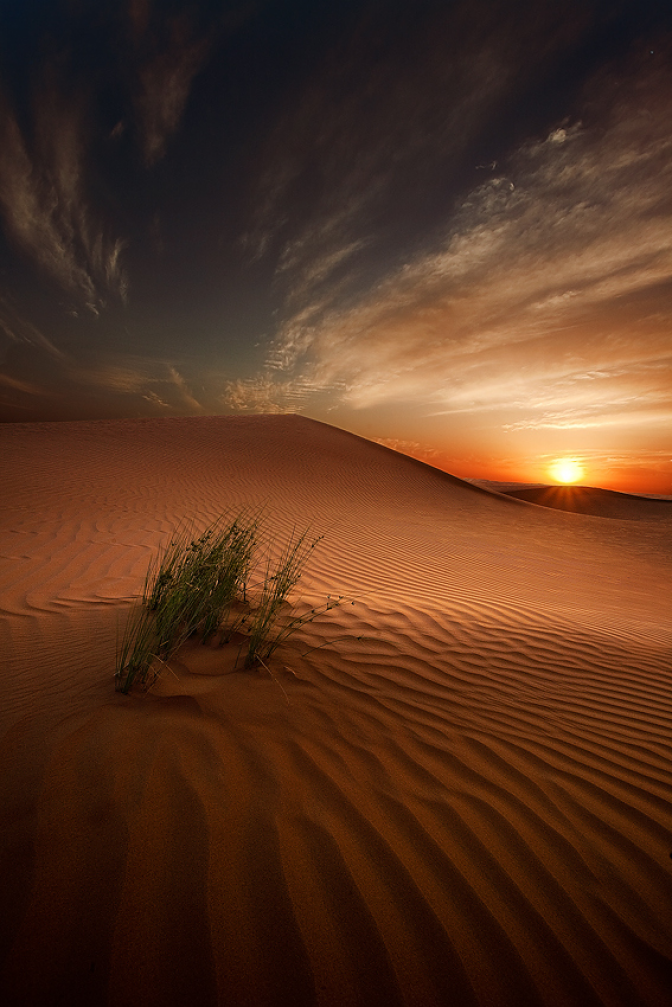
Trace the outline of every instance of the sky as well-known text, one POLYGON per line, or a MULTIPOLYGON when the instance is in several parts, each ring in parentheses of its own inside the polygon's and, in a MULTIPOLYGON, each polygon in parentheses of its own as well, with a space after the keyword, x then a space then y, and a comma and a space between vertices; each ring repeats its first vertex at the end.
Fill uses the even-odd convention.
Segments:
POLYGON ((585 484, 642 493, 672 494, 672 5, 666 0, 123 0, 0 0, 0 420, 10 422, 125 417, 296 412, 360 434, 462 477, 544 483, 573 470, 585 484))

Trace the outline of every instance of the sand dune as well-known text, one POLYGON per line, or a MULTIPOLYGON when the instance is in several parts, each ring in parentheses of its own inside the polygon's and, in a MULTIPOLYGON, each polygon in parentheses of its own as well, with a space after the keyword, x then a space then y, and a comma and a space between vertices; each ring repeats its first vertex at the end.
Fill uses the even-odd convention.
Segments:
POLYGON ((297 416, 256 416, 0 426, 4 474, 0 527, 2 843, 1 1002, 9 1004, 210 1005, 558 1005, 670 1005, 672 965, 672 521, 569 514, 489 493, 352 435, 297 416), (203 527, 226 508, 264 505, 276 550, 296 526, 325 535, 302 579, 299 610, 336 593, 355 598, 305 628, 274 655, 271 675, 233 670, 226 651, 184 651, 149 693, 114 694, 114 643, 153 553, 180 520, 203 527))
POLYGON ((672 500, 661 499, 639 496, 591 487, 577 486, 545 486, 539 487, 506 490, 507 495, 536 504, 571 512, 621 520, 657 520, 670 521, 672 517, 672 500))

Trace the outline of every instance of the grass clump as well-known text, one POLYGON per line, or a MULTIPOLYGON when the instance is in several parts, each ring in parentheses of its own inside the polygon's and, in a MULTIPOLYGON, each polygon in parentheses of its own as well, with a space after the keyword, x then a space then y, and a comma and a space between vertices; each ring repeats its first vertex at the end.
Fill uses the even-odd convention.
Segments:
POLYGON ((115 679, 117 691, 127 694, 135 681, 146 686, 189 637, 198 632, 204 644, 220 633, 220 642, 226 642, 236 630, 247 635, 246 668, 265 662, 280 644, 301 626, 339 604, 343 599, 328 599, 326 604, 302 616, 282 618, 289 594, 299 581, 304 567, 320 538, 310 539, 307 532, 292 535, 276 564, 267 561, 265 576, 255 592, 256 604, 249 601, 248 590, 255 553, 261 540, 259 517, 243 512, 232 520, 220 519, 195 538, 184 530, 175 536, 150 564, 139 603, 131 612, 118 650, 115 679))
POLYGON ((230 523, 218 522, 208 528, 201 536, 190 541, 186 532, 172 540, 164 554, 159 556, 148 572, 144 594, 146 608, 155 615, 159 654, 164 660, 178 648, 182 642, 200 628, 205 642, 221 628, 235 599, 240 595, 244 596, 257 536, 258 520, 238 517, 230 523))
MULTIPOLYGON (((312 551, 321 539, 307 541, 307 531, 296 538, 292 537, 285 548, 273 573, 268 563, 257 607, 252 616, 248 630, 249 644, 245 662, 245 667, 250 667, 258 660, 267 660, 283 639, 288 635, 288 627, 294 620, 280 629, 276 628, 279 612, 284 606, 289 593, 301 577, 301 572, 312 551)), ((296 619, 300 624, 306 619, 296 619)))

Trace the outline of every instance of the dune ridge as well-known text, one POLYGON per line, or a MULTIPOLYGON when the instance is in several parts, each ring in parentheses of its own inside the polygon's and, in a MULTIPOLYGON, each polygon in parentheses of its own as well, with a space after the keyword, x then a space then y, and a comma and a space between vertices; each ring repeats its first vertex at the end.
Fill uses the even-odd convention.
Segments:
POLYGON ((622 520, 658 520, 669 521, 672 517, 672 499, 661 499, 586 486, 573 486, 552 486, 509 488, 502 490, 507 496, 543 506, 555 508, 566 511, 605 518, 614 518, 622 520))
POLYGON ((0 587, 3 700, 1 734, 4 892, 0 934, 3 1003, 295 1004, 667 1005, 670 993, 672 877, 672 628, 669 605, 672 576, 672 522, 571 515, 491 494, 336 428, 295 416, 250 416, 0 426, 0 449, 7 465, 0 526, 0 587), (203 527, 224 509, 264 505, 274 550, 296 526, 325 536, 305 573, 296 606, 309 608, 330 593, 354 598, 310 625, 278 652, 270 675, 227 670, 223 651, 211 650, 195 669, 188 647, 148 694, 114 695, 114 640, 153 552, 180 520, 203 527))

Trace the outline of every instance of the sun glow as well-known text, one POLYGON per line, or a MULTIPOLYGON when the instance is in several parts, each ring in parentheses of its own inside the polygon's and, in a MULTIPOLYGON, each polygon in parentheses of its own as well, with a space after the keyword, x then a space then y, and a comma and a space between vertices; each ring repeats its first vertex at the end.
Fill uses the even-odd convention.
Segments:
POLYGON ((553 479, 558 482, 564 484, 571 484, 580 480, 584 474, 584 468, 577 460, 562 458, 553 461, 549 466, 548 470, 553 479))

